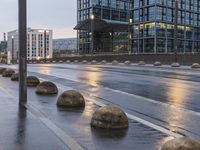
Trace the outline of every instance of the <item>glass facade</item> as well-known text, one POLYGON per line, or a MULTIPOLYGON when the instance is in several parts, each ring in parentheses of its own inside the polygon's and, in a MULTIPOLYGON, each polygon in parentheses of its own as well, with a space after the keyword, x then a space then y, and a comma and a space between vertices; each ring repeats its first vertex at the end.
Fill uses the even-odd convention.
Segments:
MULTIPOLYGON (((175 0, 78 0, 78 24, 86 20, 90 19, 93 14, 95 19, 109 21, 112 25, 105 28, 114 28, 114 30, 105 30, 105 29, 97 31, 94 28, 94 32, 92 35, 92 31, 78 30, 79 51, 83 53, 91 53, 91 43, 93 43, 94 52, 115 52, 150 53, 172 53, 174 46, 174 35, 175 13, 175 0), (122 30, 118 30, 114 27, 123 23, 127 25, 126 29, 122 30), (130 25, 130 19, 132 20, 130 25)), ((179 0, 178 9, 178 25, 177 29, 178 43, 178 51, 182 53, 191 53, 200 52, 200 0, 179 0)))

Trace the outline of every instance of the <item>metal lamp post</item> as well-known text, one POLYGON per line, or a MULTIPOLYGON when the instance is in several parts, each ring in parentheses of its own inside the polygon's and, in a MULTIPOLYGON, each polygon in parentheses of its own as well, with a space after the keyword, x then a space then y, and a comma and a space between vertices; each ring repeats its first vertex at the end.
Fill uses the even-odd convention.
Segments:
POLYGON ((19 103, 22 104, 26 103, 27 101, 27 20, 26 13, 27 5, 26 0, 18 0, 18 9, 19 21, 18 19, 19 25, 19 103))
POLYGON ((14 36, 12 36, 12 51, 11 56, 12 54, 12 64, 14 60, 14 36))
POLYGON ((177 56, 178 48, 178 37, 177 33, 178 23, 178 4, 179 0, 175 0, 175 17, 174 32, 174 59, 176 63, 178 60, 177 56))
POLYGON ((46 63, 46 57, 47 53, 46 49, 47 45, 46 47, 46 41, 47 41, 46 39, 47 35, 46 34, 47 32, 45 27, 44 32, 44 58, 46 63))
POLYGON ((91 22, 91 53, 93 56, 94 48, 94 22, 95 16, 93 14, 90 16, 91 22))
POLYGON ((133 20, 134 19, 129 19, 129 38, 128 36, 129 40, 129 48, 128 49, 130 55, 131 53, 131 48, 132 50, 131 42, 132 38, 131 31, 133 20))

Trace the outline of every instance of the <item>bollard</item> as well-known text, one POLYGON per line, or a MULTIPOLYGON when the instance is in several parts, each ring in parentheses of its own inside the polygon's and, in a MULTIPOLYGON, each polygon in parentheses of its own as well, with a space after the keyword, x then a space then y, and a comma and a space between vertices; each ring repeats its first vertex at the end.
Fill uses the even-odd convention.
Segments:
POLYGON ((57 86, 53 83, 49 81, 45 81, 41 83, 37 86, 36 91, 36 93, 42 95, 51 95, 58 94, 58 90, 57 86))
POLYGON ((145 66, 146 65, 145 61, 139 61, 138 64, 140 66, 145 66))
POLYGON ((39 83, 40 85, 40 81, 37 77, 33 76, 28 76, 27 79, 27 86, 30 87, 36 87, 39 83))
POLYGON ((154 66, 162 66, 161 62, 157 61, 154 63, 154 66))
POLYGON ((110 106, 106 106, 97 110, 93 115, 91 122, 91 126, 94 127, 109 129, 121 129, 128 128, 128 119, 125 113, 120 109, 116 107, 110 106))
POLYGON ((11 80, 12 81, 19 81, 19 74, 18 73, 14 73, 13 75, 12 73, 11 80))
POLYGON ((132 62, 128 60, 123 63, 126 65, 131 65, 132 63, 132 62))
POLYGON ((72 108, 77 107, 81 108, 79 107, 84 107, 85 105, 85 101, 83 96, 78 92, 73 90, 68 90, 70 91, 65 91, 64 93, 60 95, 57 101, 57 106, 61 107, 65 107, 72 108))
POLYGON ((196 69, 200 68, 200 64, 199 63, 195 63, 193 64, 192 64, 191 68, 196 69))
POLYGON ((0 74, 4 74, 2 73, 7 69, 5 68, 0 68, 0 74))
POLYGON ((91 63, 91 64, 95 65, 93 64, 97 64, 97 61, 96 60, 92 60, 91 63))
POLYGON ((118 65, 120 63, 116 60, 114 60, 113 62, 112 60, 112 65, 118 65))
POLYGON ((99 63, 102 64, 107 64, 107 61, 105 60, 103 60, 99 63))
POLYGON ((8 69, 9 70, 5 70, 2 75, 4 77, 10 77, 16 72, 14 70, 8 69))
POLYGON ((171 67, 180 67, 180 64, 176 62, 175 62, 171 64, 171 67))
POLYGON ((87 60, 83 60, 82 63, 83 64, 87 64, 88 63, 87 60))

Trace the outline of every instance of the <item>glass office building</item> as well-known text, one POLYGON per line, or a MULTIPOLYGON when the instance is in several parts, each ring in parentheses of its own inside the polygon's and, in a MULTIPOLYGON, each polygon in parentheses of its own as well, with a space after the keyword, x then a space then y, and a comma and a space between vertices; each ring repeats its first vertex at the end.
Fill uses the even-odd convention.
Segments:
MULTIPOLYGON (((78 41, 79 51, 82 53, 92 53, 91 48, 95 52, 100 52, 137 53, 172 53, 174 50, 174 35, 175 13, 175 0, 78 0, 78 25, 75 27, 78 31, 78 41)), ((178 51, 182 53, 193 53, 200 52, 200 0, 178 0, 178 24, 177 29, 178 43, 178 51)))

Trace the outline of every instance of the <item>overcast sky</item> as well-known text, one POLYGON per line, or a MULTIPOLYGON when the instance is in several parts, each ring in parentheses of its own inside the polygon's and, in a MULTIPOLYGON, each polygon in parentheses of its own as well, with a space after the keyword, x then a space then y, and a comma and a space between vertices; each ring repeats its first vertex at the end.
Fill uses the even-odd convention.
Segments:
MULTIPOLYGON (((35 28, 46 28, 53 29, 54 38, 76 37, 76 31, 73 30, 73 28, 76 24, 76 0, 27 0, 28 6, 28 27, 35 28)), ((17 29, 18 25, 18 0, 0 0, 0 40, 4 39, 3 38, 3 33, 6 32, 17 29)))

